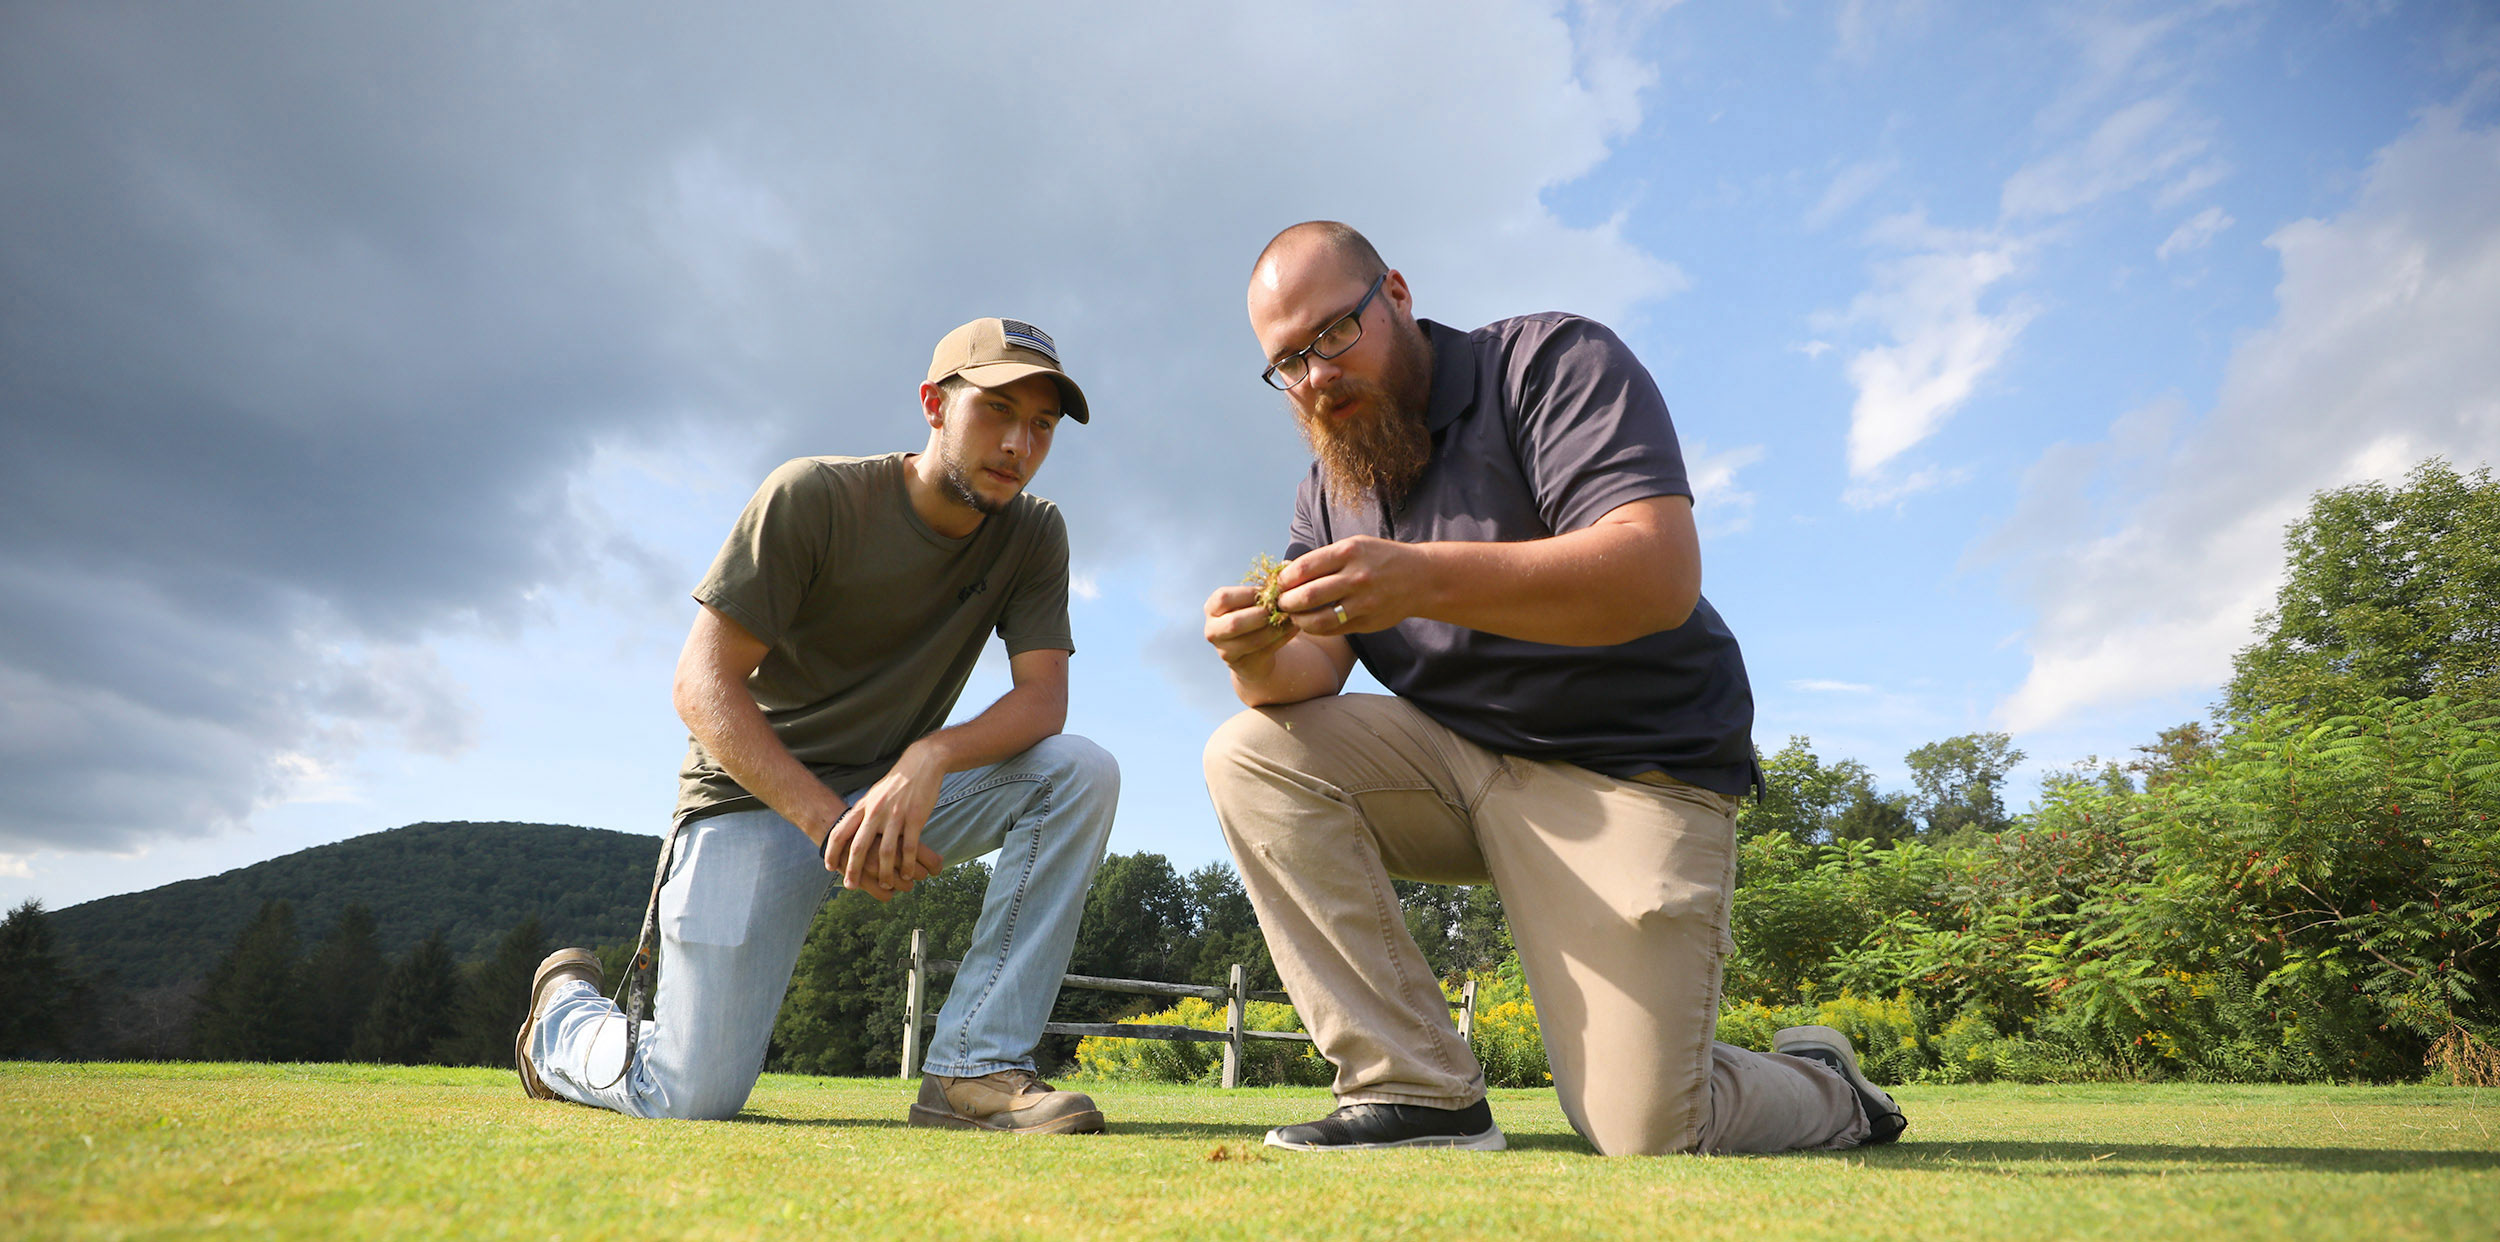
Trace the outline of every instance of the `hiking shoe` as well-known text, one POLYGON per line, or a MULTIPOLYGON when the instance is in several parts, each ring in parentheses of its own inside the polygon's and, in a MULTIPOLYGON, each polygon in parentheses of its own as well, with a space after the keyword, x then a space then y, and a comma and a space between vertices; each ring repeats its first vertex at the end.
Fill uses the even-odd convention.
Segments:
POLYGON ((1030 1069, 1013 1068, 983 1076, 959 1078, 925 1073, 917 1101, 908 1110, 908 1125, 1022 1134, 1101 1133, 1105 1128, 1103 1116, 1087 1094, 1056 1090, 1030 1069))
POLYGON ((594 990, 604 990, 603 972, 596 956, 586 949, 568 948, 550 953, 537 967, 533 978, 529 1011, 516 1035, 515 1044, 516 1065, 526 1096, 538 1099, 557 1099, 559 1095, 546 1085, 534 1069, 529 1053, 529 1045, 546 999, 554 984, 565 979, 580 979, 589 983, 594 990))
POLYGON ((1860 1071, 1852 1043, 1840 1032, 1827 1026, 1804 1026, 1781 1029, 1773 1037, 1773 1052, 1814 1061, 1834 1070, 1857 1093, 1870 1130, 1859 1146, 1888 1144, 1896 1139, 1906 1127, 1908 1121, 1890 1095, 1871 1083, 1860 1071))
POLYGON ((1269 1130, 1264 1145, 1291 1150, 1333 1152, 1425 1147, 1489 1151, 1504 1150, 1507 1141, 1493 1121, 1487 1102, 1481 1100, 1462 1109, 1444 1109, 1425 1106, 1376 1103, 1349 1104, 1318 1121, 1269 1130))

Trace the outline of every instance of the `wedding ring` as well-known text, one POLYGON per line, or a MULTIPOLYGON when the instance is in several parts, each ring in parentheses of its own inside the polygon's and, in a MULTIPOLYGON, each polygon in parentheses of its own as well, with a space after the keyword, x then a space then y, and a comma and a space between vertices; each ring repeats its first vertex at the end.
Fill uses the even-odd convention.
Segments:
POLYGON ((1343 605, 1339 603, 1334 606, 1334 614, 1337 621, 1341 626, 1349 623, 1348 615, 1343 605))

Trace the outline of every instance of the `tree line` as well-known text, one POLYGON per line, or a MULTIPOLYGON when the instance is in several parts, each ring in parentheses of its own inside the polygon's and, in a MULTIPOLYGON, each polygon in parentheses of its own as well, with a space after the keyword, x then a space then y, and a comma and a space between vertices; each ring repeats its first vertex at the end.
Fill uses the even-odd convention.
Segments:
POLYGON ((612 928, 632 925, 648 892, 655 846, 651 835, 560 825, 501 822, 427 822, 326 843, 223 873, 90 901, 52 912, 52 926, 83 970, 109 992, 202 980, 236 935, 272 899, 287 899, 305 936, 323 935, 350 904, 364 906, 384 942, 402 949, 439 930, 454 956, 465 962, 487 957, 510 928, 533 914, 560 944, 614 935, 612 928))
POLYGON ((491 958, 466 965, 456 959, 442 929, 432 931, 395 958, 385 954, 372 913, 361 904, 349 904, 316 943, 304 944, 291 902, 272 899, 244 926, 204 980, 121 993, 80 978, 64 959, 39 902, 23 903, 0 926, 0 1028, 0 1056, 19 1058, 347 1061, 400 1064, 502 1064, 509 1060, 512 1035, 522 1017, 531 971, 550 946, 536 916, 526 917, 506 933, 491 958))
MULTIPOLYGON (((197 983, 120 994, 77 976, 39 903, 28 901, 0 920, 0 1058, 322 1061, 501 1066, 508 1063, 535 965, 553 946, 535 914, 518 920, 483 961, 459 962, 440 928, 393 955, 383 946, 370 911, 353 903, 308 944, 287 900, 266 901, 197 983)), ((968 945, 990 872, 985 862, 955 866, 886 904, 851 895, 827 902, 815 918, 769 1049, 772 1068, 840 1074, 885 1073, 900 1061, 903 980, 911 930, 926 928, 933 956, 959 958, 968 945)), ((1247 899, 1231 867, 1217 862, 1183 875, 1158 853, 1107 856, 1092 882, 1071 968, 1075 973, 1184 982, 1223 983, 1233 963, 1244 965, 1255 988, 1281 987, 1247 899)), ((1436 969, 1459 969, 1500 952, 1479 915, 1463 934, 1453 924, 1432 941, 1436 969), (1473 957, 1454 956, 1449 946, 1474 942, 1473 957)), ((1058 1003, 1062 1021, 1106 1021, 1138 1011, 1136 999, 1070 989, 1058 1003)), ((1468 906, 1461 892, 1411 885, 1411 919, 1421 926, 1468 906)), ((613 991, 630 954, 631 922, 618 919, 617 940, 596 947, 613 991)), ((1043 1054, 1053 1062, 1072 1055, 1073 1040, 1054 1040, 1043 1054)))

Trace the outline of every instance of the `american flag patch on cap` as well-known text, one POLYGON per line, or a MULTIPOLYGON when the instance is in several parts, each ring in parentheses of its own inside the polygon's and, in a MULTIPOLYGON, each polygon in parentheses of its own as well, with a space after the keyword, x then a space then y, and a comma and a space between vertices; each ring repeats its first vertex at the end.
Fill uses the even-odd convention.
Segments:
POLYGON ((1029 349, 1044 355, 1055 367, 1060 362, 1054 342, 1050 336, 1035 326, 1013 319, 1001 319, 1004 344, 1029 349))

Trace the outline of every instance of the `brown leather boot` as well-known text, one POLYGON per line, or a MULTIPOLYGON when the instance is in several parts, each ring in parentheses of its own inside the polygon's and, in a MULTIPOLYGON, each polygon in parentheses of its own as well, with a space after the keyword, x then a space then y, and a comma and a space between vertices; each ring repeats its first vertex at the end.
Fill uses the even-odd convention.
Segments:
POLYGON ((569 948, 555 951, 542 960, 534 974, 529 1011, 517 1033, 515 1043, 516 1065, 526 1096, 539 1099, 561 1098, 537 1075, 529 1055, 529 1044, 546 998, 553 985, 560 980, 578 978, 589 982, 594 989, 604 989, 603 972, 596 956, 586 949, 569 948))
POLYGON ((1105 1129, 1104 1119, 1088 1095, 1054 1089, 1031 1070, 1013 1068, 978 1077, 960 1078, 926 1074, 917 1100, 909 1109, 908 1124, 1023 1134, 1099 1133, 1105 1129))

